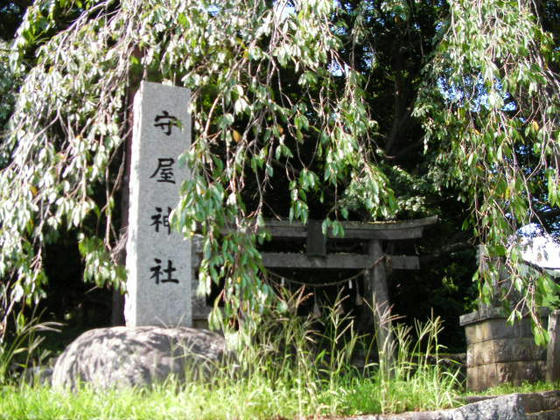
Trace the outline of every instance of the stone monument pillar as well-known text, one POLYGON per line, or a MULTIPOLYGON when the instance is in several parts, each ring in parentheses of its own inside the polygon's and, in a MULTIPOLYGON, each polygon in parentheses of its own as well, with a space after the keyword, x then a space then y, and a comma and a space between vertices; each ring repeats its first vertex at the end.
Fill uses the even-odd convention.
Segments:
POLYGON ((134 123, 131 162, 129 211, 129 225, 126 266, 128 275, 125 308, 126 325, 130 327, 152 325, 169 327, 192 325, 191 291, 191 242, 170 229, 169 215, 178 202, 181 184, 189 175, 186 165, 181 165, 178 158, 191 144, 191 123, 189 110, 190 100, 190 91, 183 88, 163 85, 143 81, 134 101, 134 123))

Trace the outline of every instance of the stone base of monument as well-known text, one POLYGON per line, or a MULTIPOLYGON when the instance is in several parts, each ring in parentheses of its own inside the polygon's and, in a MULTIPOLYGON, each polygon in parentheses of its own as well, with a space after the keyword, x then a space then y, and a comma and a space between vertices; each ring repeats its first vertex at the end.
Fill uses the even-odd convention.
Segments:
MULTIPOLYGON (((494 307, 485 307, 477 311, 461 316, 460 323, 465 329, 467 344, 467 386, 470 391, 481 391, 493 386, 505 383, 511 383, 518 385, 525 381, 534 382, 545 379, 547 352, 546 346, 536 346, 529 318, 524 318, 513 325, 509 325, 502 309, 494 307)), ((546 314, 543 313, 543 320, 546 325, 546 314)))
POLYGON ((144 326, 135 328, 123 327, 104 328, 87 331, 69 345, 57 360, 53 370, 52 381, 53 386, 74 388, 81 383, 90 384, 97 388, 127 387, 142 387, 162 382, 172 377, 179 381, 192 380, 202 380, 209 377, 213 371, 226 361, 226 349, 225 340, 221 335, 205 330, 184 327, 166 328, 144 326))

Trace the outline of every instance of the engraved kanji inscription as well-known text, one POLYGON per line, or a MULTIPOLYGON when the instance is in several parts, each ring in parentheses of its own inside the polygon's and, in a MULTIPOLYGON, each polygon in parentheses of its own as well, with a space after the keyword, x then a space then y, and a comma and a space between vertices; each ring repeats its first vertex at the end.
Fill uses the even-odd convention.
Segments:
POLYGON ((175 162, 173 158, 158 158, 158 162, 157 167, 150 177, 151 178, 156 178, 157 182, 171 183, 175 183, 174 167, 173 166, 175 162))
POLYGON ((172 127, 179 127, 179 120, 174 116, 169 114, 169 112, 163 109, 162 114, 156 116, 154 120, 154 126, 162 129, 167 136, 170 136, 172 132, 172 127))
POLYGON ((179 279, 173 278, 173 274, 176 270, 171 260, 167 259, 167 268, 162 270, 161 264, 161 260, 157 258, 154 258, 155 265, 150 268, 152 274, 150 279, 154 279, 156 284, 165 283, 179 283, 179 279))

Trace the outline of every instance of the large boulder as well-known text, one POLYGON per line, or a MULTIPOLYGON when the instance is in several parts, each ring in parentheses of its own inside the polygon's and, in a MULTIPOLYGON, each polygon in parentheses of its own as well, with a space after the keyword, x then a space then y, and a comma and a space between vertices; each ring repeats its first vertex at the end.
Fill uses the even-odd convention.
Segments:
POLYGON ((205 330, 182 327, 168 328, 145 326, 136 328, 119 327, 96 329, 85 332, 69 345, 57 360, 53 370, 52 382, 53 386, 74 388, 80 383, 89 383, 98 388, 106 388, 128 386, 149 386, 173 376, 179 381, 208 378, 217 366, 223 363, 226 355, 225 340, 221 335, 205 330))

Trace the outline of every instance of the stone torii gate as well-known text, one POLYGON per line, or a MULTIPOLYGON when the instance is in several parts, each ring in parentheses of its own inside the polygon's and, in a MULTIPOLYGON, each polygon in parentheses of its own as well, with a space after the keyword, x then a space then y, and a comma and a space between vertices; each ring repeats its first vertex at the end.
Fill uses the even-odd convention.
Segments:
MULTIPOLYGON (((389 349, 391 345, 390 324, 390 306, 387 282, 387 269, 415 270, 420 268, 419 256, 399 255, 389 255, 384 252, 386 242, 417 239, 422 237, 424 228, 437 223, 437 216, 420 219, 401 221, 367 223, 349 222, 342 222, 345 237, 335 237, 331 231, 323 234, 320 221, 311 220, 308 224, 286 221, 270 220, 266 221, 266 229, 273 239, 306 240, 305 252, 261 252, 263 263, 266 268, 275 269, 331 269, 336 270, 349 269, 364 270, 364 296, 372 308, 378 343, 389 349), (367 253, 327 253, 327 240, 367 243, 367 253)), ((203 298, 193 296, 193 320, 195 325, 207 317, 209 310, 203 298)), ((193 266, 198 269, 202 252, 195 242, 193 249, 193 266)), ((377 347, 382 351, 381 345, 377 347)))

